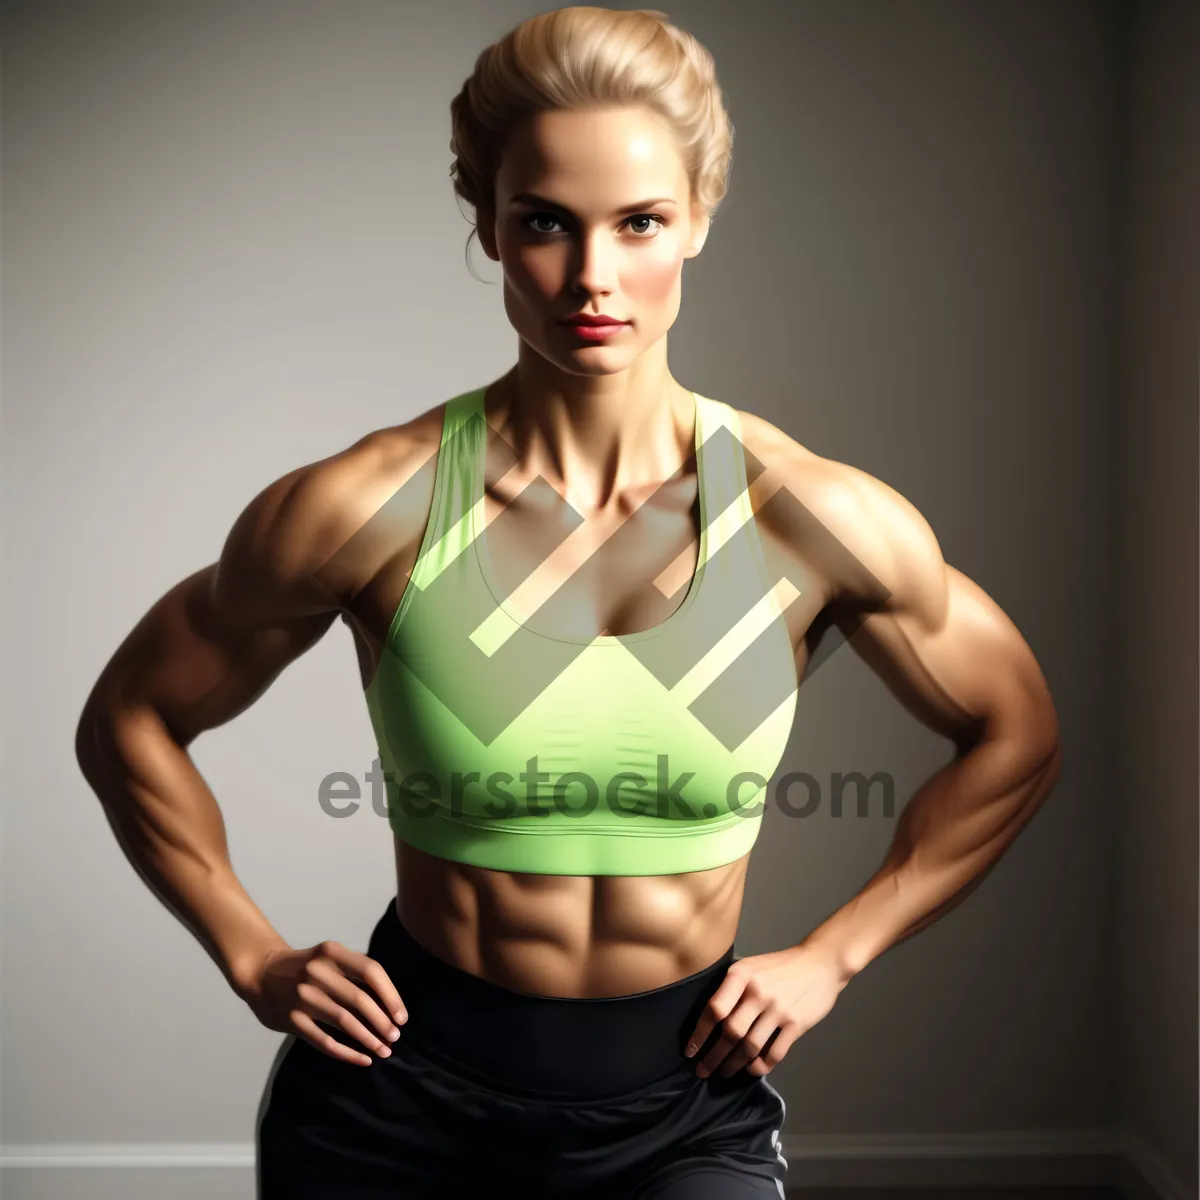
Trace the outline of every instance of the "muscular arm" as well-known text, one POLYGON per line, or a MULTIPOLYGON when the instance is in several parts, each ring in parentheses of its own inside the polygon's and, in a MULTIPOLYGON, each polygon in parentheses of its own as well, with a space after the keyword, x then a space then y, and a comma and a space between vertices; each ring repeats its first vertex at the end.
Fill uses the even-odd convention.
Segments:
POLYGON ((186 749, 201 732, 223 724, 250 706, 288 665, 321 639, 339 613, 340 581, 323 567, 346 534, 346 478, 366 450, 359 446, 334 459, 298 470, 272 484, 251 502, 232 528, 218 561, 185 578, 157 601, 122 642, 92 689, 79 720, 75 744, 78 763, 100 801, 121 848, 146 884, 202 944, 237 991, 247 968, 267 950, 285 943, 233 875, 219 806, 186 749))
POLYGON ((1011 620, 979 586, 944 561, 933 531, 913 506, 887 485, 844 464, 826 464, 816 486, 811 458, 804 463, 805 482, 794 489, 855 566, 832 579, 830 614, 858 653, 913 715, 954 743, 955 757, 919 788, 904 809, 886 859, 861 892, 804 940, 831 949, 849 978, 895 944, 933 923, 972 893, 1039 808, 1059 777, 1061 758, 1058 722, 1046 683, 1031 650, 1011 620))

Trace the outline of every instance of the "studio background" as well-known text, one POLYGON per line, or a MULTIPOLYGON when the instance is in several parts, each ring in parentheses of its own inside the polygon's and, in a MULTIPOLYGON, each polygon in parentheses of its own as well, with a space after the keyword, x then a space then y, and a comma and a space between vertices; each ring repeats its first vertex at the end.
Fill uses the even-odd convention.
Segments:
MULTIPOLYGON (((976 893, 949 916, 869 965, 769 1077, 787 1101, 789 1184, 1124 1180, 1131 1196, 1197 1197, 1197 308, 1200 273, 1200 7, 1185 3, 677 2, 666 11, 713 52, 736 132, 731 188, 701 257, 688 264, 669 360, 682 385, 764 415, 816 452, 863 467, 907 496, 933 525, 947 560, 973 578, 1011 615, 1040 660, 1062 720, 1066 769, 1044 808, 976 893)), ((74 728, 89 688, 122 638, 162 592, 215 557, 240 509, 273 478, 502 374, 517 355, 493 263, 472 243, 450 187, 449 104, 482 47, 537 9, 515 2, 80 4, 46 1, 3 5, 3 152, 4 742, 0 1177, 6 1199, 251 1197, 254 1128, 264 1085, 283 1038, 259 1025, 191 935, 150 892, 124 857, 73 757, 74 728)), ((235 871, 276 928, 297 947, 331 937, 361 951, 394 889, 391 834, 369 807, 336 821, 317 806, 317 783, 333 770, 363 776, 376 756, 349 633, 340 622, 246 713, 191 746, 223 809, 235 871)), ((753 856, 737 950, 745 956, 794 943, 859 890, 888 849, 896 814, 856 815, 794 819, 770 810, 753 856)), ((890 773, 899 807, 951 751, 915 722, 847 647, 802 687, 794 734, 779 771, 890 773)))

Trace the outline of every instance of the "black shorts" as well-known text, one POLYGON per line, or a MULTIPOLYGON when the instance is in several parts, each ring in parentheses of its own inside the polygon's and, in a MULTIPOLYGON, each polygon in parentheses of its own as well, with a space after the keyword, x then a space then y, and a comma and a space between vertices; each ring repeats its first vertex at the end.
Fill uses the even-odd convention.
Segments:
MULTIPOLYGON (((512 992, 452 966, 414 942, 390 904, 372 934, 367 953, 384 966, 406 1005, 408 1017, 390 1055, 365 1066, 335 1060, 295 1037, 278 1066, 258 1134, 259 1200, 445 1200, 513 1193, 529 1200, 780 1200, 787 1166, 780 1149, 785 1103, 766 1079, 741 1070, 731 1077, 697 1077, 694 1067, 721 1031, 719 1024, 696 1057, 684 1058, 683 1044, 735 956, 733 946, 714 965, 664 988, 612 998, 555 998, 512 992)), ((348 1034, 324 1025, 339 1041, 364 1051, 348 1034)))

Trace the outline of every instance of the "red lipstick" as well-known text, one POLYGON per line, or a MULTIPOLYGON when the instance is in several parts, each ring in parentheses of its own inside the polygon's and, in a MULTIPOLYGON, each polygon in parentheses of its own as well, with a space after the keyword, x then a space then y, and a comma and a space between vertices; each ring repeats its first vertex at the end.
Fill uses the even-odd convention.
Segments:
POLYGON ((586 340, 595 341, 607 339, 628 325, 628 321, 622 321, 604 314, 577 313, 559 322, 578 336, 586 340))

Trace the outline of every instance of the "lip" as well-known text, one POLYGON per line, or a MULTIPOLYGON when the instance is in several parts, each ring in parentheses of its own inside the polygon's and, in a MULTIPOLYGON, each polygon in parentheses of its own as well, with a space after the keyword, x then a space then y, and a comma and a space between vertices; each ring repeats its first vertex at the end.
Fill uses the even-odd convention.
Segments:
POLYGON ((599 342, 613 337, 628 325, 628 322, 608 322, 596 324, 589 324, 578 322, 562 322, 563 327, 573 332, 578 339, 589 342, 599 342))
POLYGON ((626 325, 630 322, 622 321, 603 315, 580 314, 564 320, 560 323, 572 326, 594 327, 626 325))

